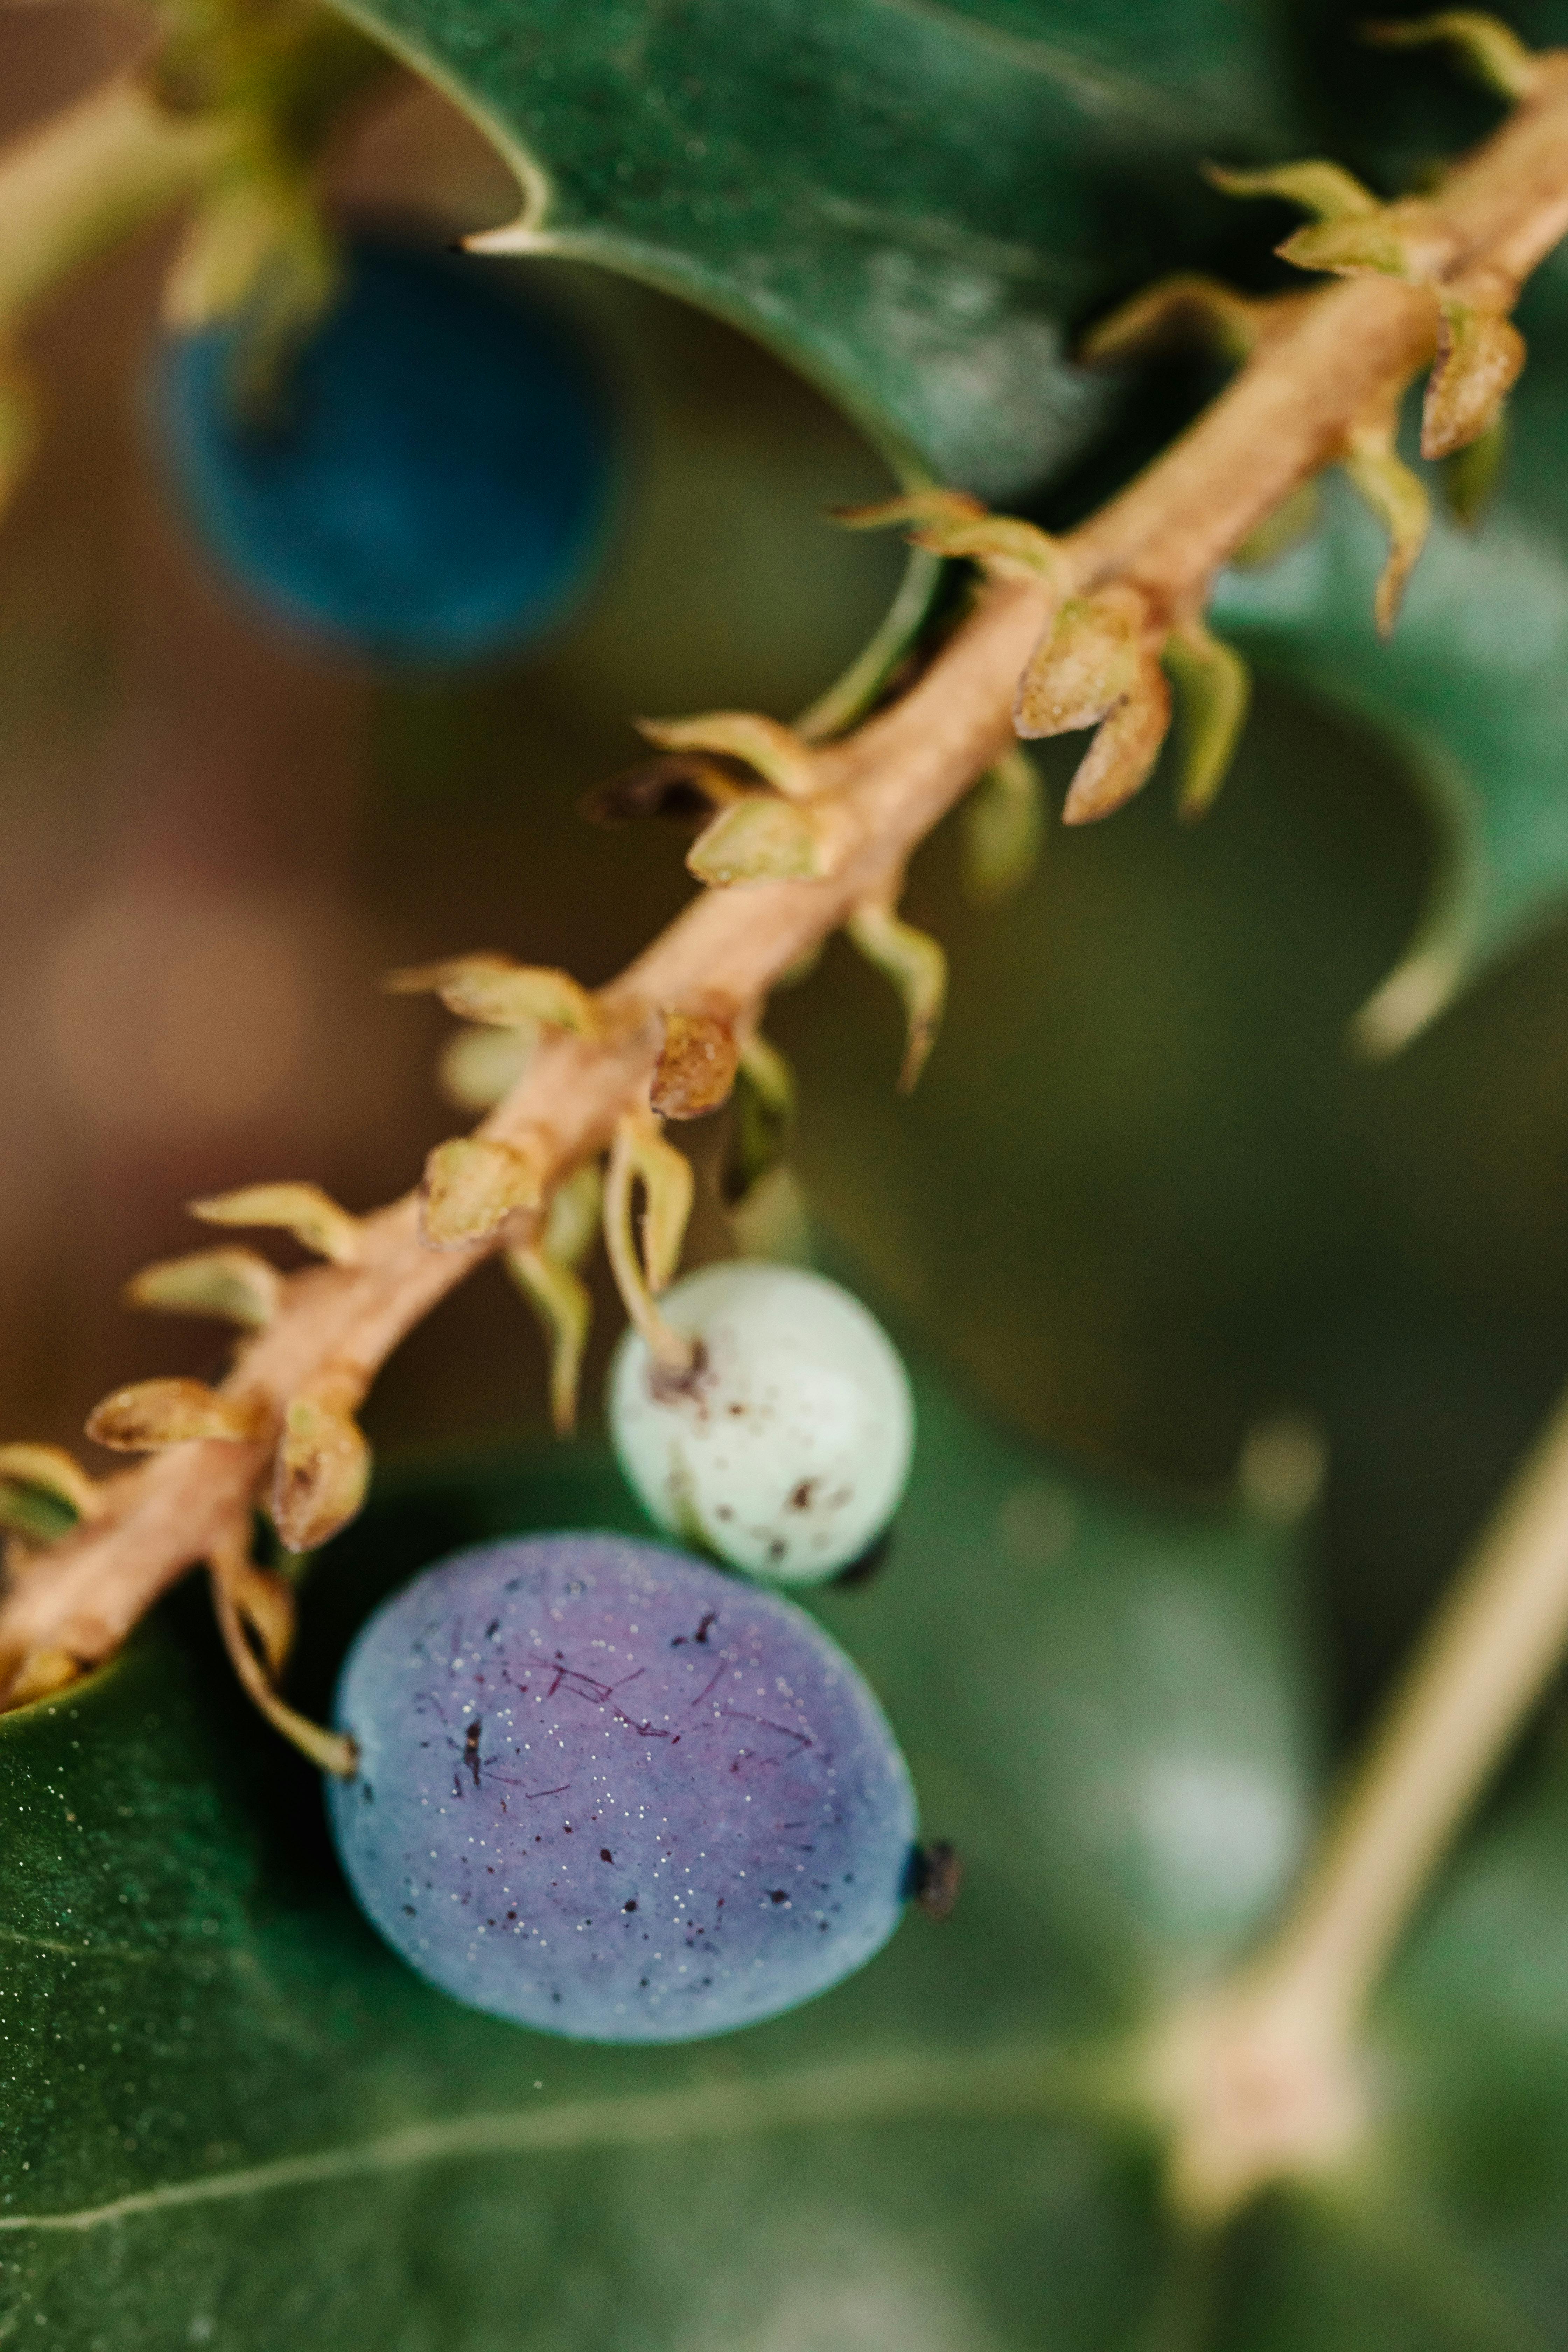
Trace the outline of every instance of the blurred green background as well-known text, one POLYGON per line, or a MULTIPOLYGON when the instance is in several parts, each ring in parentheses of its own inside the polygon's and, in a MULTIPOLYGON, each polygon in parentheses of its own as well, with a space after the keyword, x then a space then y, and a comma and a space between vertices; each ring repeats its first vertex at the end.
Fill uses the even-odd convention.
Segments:
MULTIPOLYGON (((90 274, 54 305, 33 341, 51 403, 45 456, 0 534, 0 1429, 74 1444, 88 1405, 125 1378, 209 1366, 211 1333, 130 1317, 118 1286, 146 1259, 192 1245, 183 1201, 253 1177, 309 1176, 357 1209, 406 1186, 426 1148, 458 1124, 432 1081, 444 1017, 377 991, 386 965, 486 946, 605 978, 687 895, 679 830, 590 827, 581 794, 637 755, 630 715, 749 704, 787 717, 828 683, 872 628, 900 576, 896 548, 833 531, 822 510, 884 485, 881 462, 803 385, 734 334, 636 286, 550 267, 602 341, 625 407, 630 458, 618 540, 595 600, 546 653, 492 672, 388 684, 258 623, 165 511, 136 423, 162 255, 150 246, 90 274)), ((1435 847, 1395 760, 1331 715, 1265 689, 1221 803, 1201 829, 1177 828, 1164 780, 1109 826, 1052 836, 1035 882, 1000 911, 965 906, 951 826, 916 861, 910 912, 947 943, 953 974, 949 1022, 915 1098, 898 1098, 895 1005, 839 944, 772 1022, 803 1079, 797 1164, 813 1206, 879 1293, 1003 1419, 1149 1485, 1212 1488, 1229 1479, 1248 1430, 1271 1414, 1306 1414, 1328 1443, 1321 1606, 1346 1717, 1359 1713, 1495 1491, 1568 1364, 1568 939, 1551 937, 1488 981, 1394 1064, 1357 1065, 1344 1026, 1413 929, 1435 847)), ((375 1391, 369 1425, 384 1453, 540 1424, 543 1363, 532 1326, 498 1275, 486 1273, 414 1338, 375 1391)), ((510 215, 509 178, 439 100, 410 90, 341 160, 344 205, 408 212, 434 242, 510 215)), ((98 79, 129 38, 110 15, 58 7, 0 13, 0 129, 19 126, 98 79)), ((1056 805, 1073 752, 1047 762, 1056 805)), ((722 1245, 710 1209, 696 1246, 722 1245)), ((606 1297, 596 1362, 616 1323, 606 1297)))

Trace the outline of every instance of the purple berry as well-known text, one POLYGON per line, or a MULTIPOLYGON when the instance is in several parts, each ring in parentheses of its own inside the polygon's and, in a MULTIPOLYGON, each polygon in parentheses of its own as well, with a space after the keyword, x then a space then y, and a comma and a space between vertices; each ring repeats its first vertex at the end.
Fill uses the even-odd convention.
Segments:
POLYGON ((874 1696, 853 1664, 802 1609, 665 1547, 605 1533, 520 1538, 465 1551, 429 1570, 377 1611, 358 1635, 337 1686, 334 1717, 360 1743, 359 1774, 328 1790, 332 1830, 348 1878, 373 1923, 420 1974, 473 2007, 574 2038, 611 2042, 679 2041, 721 2032, 795 2007, 862 1966, 893 1932, 908 1892, 917 1817, 906 1764, 874 1696))

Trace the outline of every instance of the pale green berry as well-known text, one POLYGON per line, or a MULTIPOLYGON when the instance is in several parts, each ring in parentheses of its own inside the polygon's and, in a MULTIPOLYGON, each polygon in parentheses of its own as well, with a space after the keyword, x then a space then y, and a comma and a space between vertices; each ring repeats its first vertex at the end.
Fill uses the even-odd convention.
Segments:
POLYGON ((885 1332, 859 1301, 830 1279, 792 1267, 741 1260, 707 1267, 675 1286, 659 1303, 668 1324, 699 1344, 693 1369, 683 1380, 661 1371, 635 1328, 625 1332, 612 1366, 607 1400, 611 1434, 622 1469, 645 1506, 662 1527, 752 1574, 787 1583, 816 1582, 861 1557, 889 1523, 907 1482, 913 1438, 913 1403, 902 1362, 885 1332))

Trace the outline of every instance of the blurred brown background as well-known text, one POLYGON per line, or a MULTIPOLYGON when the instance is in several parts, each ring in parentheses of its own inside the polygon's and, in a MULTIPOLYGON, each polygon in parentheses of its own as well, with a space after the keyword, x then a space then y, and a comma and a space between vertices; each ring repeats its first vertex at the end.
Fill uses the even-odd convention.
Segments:
MULTIPOLYGON (((211 1363, 212 1332, 131 1318, 116 1293, 139 1264, 195 1244, 182 1202, 252 1177, 310 1176, 355 1208, 399 1192, 456 1118, 433 1088, 442 1015, 378 992, 387 965, 488 945, 603 979, 685 896, 679 834, 591 829, 577 814, 583 790, 635 756, 630 714, 750 704, 786 717, 827 684, 873 626, 899 574, 895 548, 826 528, 822 509, 882 485, 880 462, 798 382, 730 332, 623 281, 555 269, 606 349, 625 411, 627 484, 618 538, 594 603, 559 644, 507 669, 380 680, 258 618, 166 510, 137 418, 163 251, 155 239, 91 272, 54 302, 30 342, 51 403, 44 457, 0 533, 0 1430, 75 1442, 90 1402, 126 1378, 211 1363)), ((1141 1476, 1205 1486, 1225 1478, 1258 1415, 1303 1410, 1328 1432, 1331 1604, 1370 1683, 1427 1586, 1452 1559, 1568 1363, 1568 943, 1552 938, 1493 978, 1392 1066, 1358 1067, 1342 1044, 1346 1018, 1395 957, 1417 909, 1432 847, 1391 754, 1327 716, 1265 693, 1219 809, 1194 835, 1177 830, 1163 780, 1112 825, 1051 839, 1038 878, 1014 905, 982 917, 963 905, 951 827, 917 861, 910 905, 953 958, 948 1025, 913 1101, 894 1095, 899 1026, 890 999, 840 945, 774 1014, 804 1081, 799 1163, 810 1199, 891 1305, 1015 1423, 1141 1476)), ((532 1324, 490 1271, 440 1312, 388 1370, 369 1418, 383 1448, 485 1438, 542 1422, 542 1363, 532 1324)), ((344 205, 398 208, 435 242, 510 215, 510 180, 444 103, 407 89, 341 159, 344 205)), ((12 129, 65 101, 129 50, 122 20, 66 6, 0 6, 0 112, 12 129)))
MULTIPOLYGON (((258 617, 166 509, 138 414, 166 242, 145 241, 63 293, 32 342, 50 402, 46 449, 0 540, 0 982, 5 1007, 0 1183, 0 1423, 75 1439, 87 1402, 132 1371, 199 1360, 213 1337, 140 1326, 115 1305, 119 1284, 147 1255, 191 1244, 183 1200, 251 1175, 306 1173, 358 1207, 405 1188, 430 1143, 459 1124, 431 1083, 443 1016, 379 993, 388 964, 490 943, 605 978, 687 895, 678 835, 596 833, 575 814, 583 790, 637 754, 629 715, 734 700, 792 709, 827 684, 877 623, 901 566, 897 548, 826 529, 822 509, 883 488, 886 471, 812 396, 730 333, 633 286, 554 269, 605 351, 620 395, 627 454, 618 529, 599 590, 566 638, 509 669, 384 682, 258 617)), ((511 177, 452 109, 409 84, 350 142, 334 176, 345 209, 406 214, 411 233, 436 245, 516 211, 511 177)), ((428 1436, 539 1416, 539 1351, 527 1317, 498 1280, 480 1282, 388 1387, 383 1426, 428 1436)), ((8 131, 73 96, 132 50, 132 28, 104 14, 32 6, 0 11, 0 79, 8 131)))

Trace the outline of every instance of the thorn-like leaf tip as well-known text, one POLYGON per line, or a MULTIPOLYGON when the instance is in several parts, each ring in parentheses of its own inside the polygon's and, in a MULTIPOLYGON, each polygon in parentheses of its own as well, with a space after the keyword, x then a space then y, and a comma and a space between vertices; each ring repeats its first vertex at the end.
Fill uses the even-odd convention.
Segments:
POLYGON ((1488 13, 1469 10, 1448 10, 1423 19, 1366 22, 1360 27, 1361 37, 1370 45, 1387 47, 1411 47, 1441 42, 1454 49, 1470 75, 1500 95, 1517 102, 1530 96, 1541 83, 1542 62, 1506 24, 1488 13))
POLYGON ((947 959, 939 940, 900 919, 889 906, 879 900, 866 902, 853 911, 844 926, 849 938, 863 955, 893 983, 905 1007, 906 1046, 899 1080, 900 1091, 910 1092, 918 1081, 934 1043, 945 1003, 947 985, 947 959))

